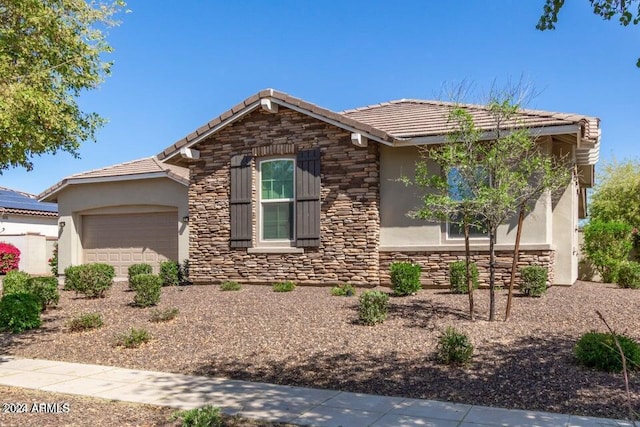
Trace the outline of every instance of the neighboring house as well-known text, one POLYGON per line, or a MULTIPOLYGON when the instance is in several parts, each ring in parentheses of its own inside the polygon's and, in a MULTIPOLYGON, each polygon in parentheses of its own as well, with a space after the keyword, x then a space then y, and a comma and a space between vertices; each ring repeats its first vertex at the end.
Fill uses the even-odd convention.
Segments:
POLYGON ((160 261, 169 260, 181 261, 187 257, 188 247, 188 205, 187 201, 188 169, 160 162, 154 157, 150 157, 73 175, 62 180, 39 195, 40 200, 57 202, 59 207, 59 274, 63 274, 66 267, 83 263, 102 262, 112 264, 115 268, 117 277, 126 277, 129 265, 143 262, 151 264, 157 273, 160 261))
POLYGON ((58 218, 57 205, 53 203, 39 202, 34 195, 6 188, 0 186, 0 242, 11 243, 21 251, 21 259, 19 265, 20 270, 33 274, 46 274, 51 272, 47 260, 52 256, 54 245, 58 236, 57 216, 58 218))
MULTIPOLYGON (((189 167, 190 175, 188 196, 190 224, 189 257, 193 281, 208 283, 230 280, 248 283, 271 283, 285 279, 308 284, 330 284, 348 282, 359 285, 389 284, 389 264, 395 260, 411 260, 423 266, 423 285, 448 285, 448 263, 465 256, 462 235, 446 224, 409 219, 407 213, 421 204, 419 190, 405 187, 397 178, 413 175, 420 146, 445 143, 451 128, 447 119, 453 104, 433 101, 400 100, 337 113, 271 89, 253 95, 158 154, 157 159, 169 165, 189 167)), ((580 115, 524 110, 508 125, 528 127, 546 153, 573 159, 574 178, 558 201, 545 194, 524 221, 520 265, 539 264, 549 269, 554 284, 572 284, 578 276, 578 220, 586 215, 586 188, 593 186, 594 167, 599 155, 600 134, 599 119, 580 115)), ((516 220, 499 228, 497 239, 499 281, 508 277, 516 220)), ((488 238, 475 235, 471 247, 483 278, 487 278, 488 238)), ((486 132, 482 139, 491 140, 491 118, 483 106, 463 105, 486 132)))

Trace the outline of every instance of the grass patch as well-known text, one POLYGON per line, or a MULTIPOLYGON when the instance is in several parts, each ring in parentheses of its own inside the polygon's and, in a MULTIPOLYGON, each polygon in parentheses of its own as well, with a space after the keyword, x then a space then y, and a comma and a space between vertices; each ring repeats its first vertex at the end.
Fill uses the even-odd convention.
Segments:
POLYGON ((147 330, 143 329, 138 329, 132 328, 127 332, 121 333, 116 336, 114 345, 117 347, 136 348, 145 343, 151 340, 151 336, 147 330))
POLYGON ((289 281, 284 281, 286 282, 280 282, 273 285, 273 291, 276 292, 290 292, 294 290, 296 286, 293 282, 289 281))
POLYGON ((171 320, 175 318, 179 312, 179 308, 169 308, 163 310, 157 309, 153 309, 150 314, 150 322, 165 322, 171 320))
POLYGON ((104 324, 102 314, 95 312, 93 313, 85 313, 77 316, 71 319, 67 323, 68 330, 72 332, 77 332, 100 328, 104 324))
POLYGON ((221 284, 220 289, 222 291, 237 291, 241 289, 241 285, 238 282, 234 281, 226 281, 221 284))

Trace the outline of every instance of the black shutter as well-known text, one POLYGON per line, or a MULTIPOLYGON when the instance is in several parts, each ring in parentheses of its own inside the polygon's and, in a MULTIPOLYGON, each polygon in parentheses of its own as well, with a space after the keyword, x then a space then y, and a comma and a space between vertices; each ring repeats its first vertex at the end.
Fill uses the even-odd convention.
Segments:
POLYGON ((297 154, 296 187, 296 247, 315 247, 320 246, 320 149, 316 148, 311 150, 299 151, 297 154))
POLYGON ((252 182, 251 155, 236 155, 231 157, 230 172, 230 247, 235 248, 247 248, 252 246, 252 182))

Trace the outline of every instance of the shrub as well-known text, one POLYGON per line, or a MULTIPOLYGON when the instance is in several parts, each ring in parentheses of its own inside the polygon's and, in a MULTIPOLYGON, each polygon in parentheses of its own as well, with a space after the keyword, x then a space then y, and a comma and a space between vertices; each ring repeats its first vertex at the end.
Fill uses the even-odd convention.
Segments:
POLYGON ((640 289, 640 263, 636 262, 628 261, 624 261, 620 263, 618 271, 618 285, 623 288, 627 288, 640 289))
POLYGON ((220 290, 223 291, 237 291, 241 289, 241 285, 238 283, 234 281, 226 281, 221 284, 220 290))
POLYGON ((28 280, 30 276, 28 273, 17 270, 11 270, 5 275, 3 282, 3 295, 13 294, 18 293, 28 293, 28 280))
POLYGON ((132 290, 131 283, 133 277, 140 274, 152 274, 152 265, 144 263, 140 263, 138 264, 134 264, 128 267, 128 278, 129 286, 132 290))
POLYGON ((417 264, 406 262, 393 262, 390 267, 390 272, 392 287, 395 295, 404 296, 414 294, 421 289, 420 277, 421 273, 421 267, 417 264))
POLYGON ((437 348, 436 357, 439 362, 445 364, 466 364, 471 360, 473 353, 473 346, 468 336, 452 327, 447 327, 445 331, 440 337, 438 341, 437 348))
POLYGON ((111 265, 98 263, 92 264, 83 264, 65 269, 65 290, 74 290, 78 293, 84 294, 88 298, 104 297, 106 292, 112 285, 115 274, 114 268, 111 265))
POLYGON ((165 261, 160 264, 160 275, 162 282, 162 286, 175 286, 179 284, 179 272, 180 266, 177 262, 168 260, 170 261, 165 261))
POLYGON ((38 328, 41 324, 40 314, 41 310, 41 301, 34 295, 27 293, 17 293, 5 295, 0 300, 0 330, 8 330, 14 333, 19 333, 26 330, 38 328))
POLYGON ((544 267, 532 265, 530 266, 522 267, 520 270, 521 276, 520 289, 525 295, 533 297, 539 297, 546 293, 547 289, 547 285, 548 271, 544 267))
POLYGON ((48 259, 48 265, 50 266, 52 275, 54 276, 58 276, 58 244, 57 241, 54 245, 53 250, 52 257, 48 259))
POLYGON ((44 276, 42 277, 30 277, 27 284, 28 292, 38 297, 41 302, 43 312, 47 307, 58 304, 60 296, 58 289, 58 281, 56 277, 50 276, 44 276))
POLYGON ((0 274, 6 273, 12 270, 18 270, 19 266, 20 256, 20 250, 13 245, 8 243, 0 242, 0 274))
MULTIPOLYGON (((449 264, 449 273, 450 289, 452 293, 463 294, 468 292, 468 288, 466 274, 466 261, 456 261, 449 264)), ((477 266, 475 263, 471 262, 469 266, 472 284, 474 289, 479 288, 479 283, 477 266)))
POLYGON ((633 247, 632 232, 631 226, 621 222, 616 222, 592 221, 584 227, 584 245, 583 249, 587 258, 592 261, 595 268, 601 276, 603 281, 609 283, 615 283, 617 280, 618 267, 621 262, 627 260, 633 247))
MULTIPOLYGON (((582 365, 610 372, 618 372, 622 371, 622 360, 618 349, 617 349, 613 335, 609 333, 600 333, 592 331, 584 334, 577 343, 574 349, 575 356, 582 365)), ((632 370, 640 368, 640 345, 629 337, 616 334, 619 342, 627 361, 627 367, 632 370)))
POLYGON ((156 306, 160 299, 162 285, 162 281, 159 276, 151 274, 139 274, 131 278, 131 287, 135 292, 134 301, 135 305, 142 307, 156 306))
POLYGON ((296 286, 293 282, 289 281, 284 281, 286 282, 280 282, 273 285, 273 291, 276 292, 289 292, 294 290, 296 286))
POLYGON ((67 326, 71 332, 75 332, 88 330, 92 329, 96 329, 104 325, 103 319, 101 313, 85 313, 75 317, 71 319, 67 322, 67 326))
POLYGON ((151 311, 150 317, 150 321, 155 322, 163 322, 171 320, 175 318, 179 312, 178 308, 169 308, 164 310, 155 309, 151 311))
POLYGON ((347 297, 355 295, 356 292, 354 286, 348 283, 345 283, 331 288, 331 295, 336 296, 347 296, 347 297))
POLYGON ((142 344, 148 342, 151 338, 151 336, 147 330, 143 329, 139 329, 131 328, 129 331, 116 335, 115 340, 115 346, 123 347, 128 348, 134 348, 138 347, 142 344))
POLYGON ((181 420, 182 424, 182 427, 222 427, 224 424, 219 408, 208 405, 203 407, 187 410, 177 411, 172 414, 171 420, 181 420))
POLYGON ((191 285, 192 283, 189 276, 190 267, 189 260, 185 259, 179 269, 178 274, 179 284, 180 286, 184 286, 191 285))
POLYGON ((378 291, 369 290, 362 293, 359 298, 359 317, 361 322, 367 325, 374 325, 378 323, 382 323, 387 317, 389 295, 385 293, 378 291))

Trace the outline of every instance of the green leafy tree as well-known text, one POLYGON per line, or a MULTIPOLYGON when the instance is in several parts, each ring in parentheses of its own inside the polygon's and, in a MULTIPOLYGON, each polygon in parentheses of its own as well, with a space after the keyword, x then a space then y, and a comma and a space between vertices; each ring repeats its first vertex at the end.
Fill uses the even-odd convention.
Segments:
POLYGON ((599 170, 600 179, 591 198, 590 209, 590 219, 596 221, 614 221, 623 222, 633 227, 640 227, 640 160, 627 160, 620 163, 615 161, 604 164, 599 170))
MULTIPOLYGON (((593 9, 593 13, 608 21, 615 19, 623 26, 636 25, 640 22, 640 0, 589 0, 593 9)), ((555 30, 559 13, 563 7, 565 2, 564 0, 546 0, 543 9, 543 13, 540 18, 536 28, 540 30, 555 30)), ((636 66, 640 68, 640 57, 637 61, 636 66)))
POLYGON ((96 130, 105 122, 98 114, 82 112, 76 100, 83 91, 96 88, 110 72, 111 62, 105 62, 102 55, 112 50, 106 41, 106 29, 118 23, 112 17, 124 7, 124 2, 104 3, 100 1, 68 0, 0 0, 0 172, 6 168, 19 166, 32 170, 32 158, 37 155, 66 151, 77 157, 80 143, 87 140, 94 140, 96 130))

